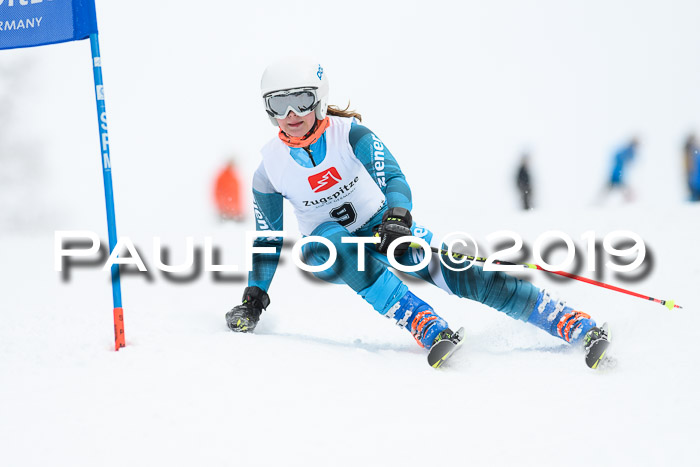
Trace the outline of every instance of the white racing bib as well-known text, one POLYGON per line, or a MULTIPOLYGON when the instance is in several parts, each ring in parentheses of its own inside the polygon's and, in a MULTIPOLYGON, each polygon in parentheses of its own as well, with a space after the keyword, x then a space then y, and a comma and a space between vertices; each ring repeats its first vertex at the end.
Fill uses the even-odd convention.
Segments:
POLYGON ((276 190, 293 205, 300 230, 303 235, 309 235, 319 225, 328 221, 335 221, 353 232, 365 224, 385 203, 385 196, 353 152, 349 140, 349 135, 352 119, 330 116, 330 126, 325 130, 326 146, 326 157, 317 167, 303 167, 296 162, 290 154, 290 148, 277 137, 262 148, 263 165, 271 183, 276 190))

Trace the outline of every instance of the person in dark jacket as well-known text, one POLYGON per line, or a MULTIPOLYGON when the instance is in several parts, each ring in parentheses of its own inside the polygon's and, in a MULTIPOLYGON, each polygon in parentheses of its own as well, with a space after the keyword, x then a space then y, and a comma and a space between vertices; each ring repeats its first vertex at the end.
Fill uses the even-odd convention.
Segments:
POLYGON ((531 198, 532 190, 530 173, 529 168, 529 156, 527 153, 522 156, 516 179, 519 192, 521 196, 522 206, 523 210, 528 210, 532 209, 532 202, 531 198))

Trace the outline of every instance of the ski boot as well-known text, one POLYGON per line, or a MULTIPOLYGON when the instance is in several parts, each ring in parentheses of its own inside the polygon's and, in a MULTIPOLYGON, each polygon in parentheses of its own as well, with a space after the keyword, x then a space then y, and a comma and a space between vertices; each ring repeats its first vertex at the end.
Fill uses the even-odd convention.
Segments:
POLYGON ((583 339, 585 354, 585 359, 586 363, 590 368, 595 369, 606 367, 611 368, 615 366, 616 362, 613 358, 606 354, 608 348, 610 344, 610 334, 607 322, 598 327, 593 327, 586 333, 583 339))
POLYGON ((447 322, 435 313, 432 307, 408 290, 403 297, 385 314, 386 317, 397 321, 397 325, 410 331, 411 334, 419 345, 429 350, 432 346, 439 334, 448 328, 447 322))
POLYGON ((449 329, 447 322, 434 312, 432 307, 408 290, 403 297, 385 314, 386 317, 396 320, 398 325, 409 330, 419 345, 429 350, 428 361, 431 366, 437 368, 458 349, 464 334, 463 327, 456 333, 449 329))

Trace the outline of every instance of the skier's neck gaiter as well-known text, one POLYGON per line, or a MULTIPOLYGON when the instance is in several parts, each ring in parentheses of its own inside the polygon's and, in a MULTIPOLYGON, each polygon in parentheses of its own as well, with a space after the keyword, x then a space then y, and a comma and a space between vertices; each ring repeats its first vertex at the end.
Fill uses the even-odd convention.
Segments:
POLYGON ((327 117, 323 120, 317 120, 313 128, 305 135, 301 137, 295 137, 289 136, 280 129, 279 134, 279 138, 288 146, 296 148, 300 148, 307 147, 317 141, 328 127, 330 122, 329 117, 327 117))

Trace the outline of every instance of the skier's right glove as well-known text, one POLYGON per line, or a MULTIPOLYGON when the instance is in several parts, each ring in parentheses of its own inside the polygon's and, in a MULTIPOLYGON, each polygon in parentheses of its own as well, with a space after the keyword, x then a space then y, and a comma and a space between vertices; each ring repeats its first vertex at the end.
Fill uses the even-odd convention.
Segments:
POLYGON ((228 326, 232 331, 239 332, 252 332, 255 328, 260 318, 261 312, 269 306, 270 302, 268 294, 258 287, 252 286, 245 289, 243 296, 243 303, 235 307, 230 311, 226 313, 226 321, 228 326))
MULTIPOLYGON (((395 240, 402 237, 411 235, 412 217, 410 211, 404 208, 395 207, 387 210, 383 215, 382 224, 379 225, 375 233, 376 236, 380 237, 380 243, 376 244, 376 250, 385 255, 387 254, 389 245, 395 240)), ((409 249, 409 244, 405 242, 398 244, 394 251, 394 256, 397 258, 403 255, 409 249)))

